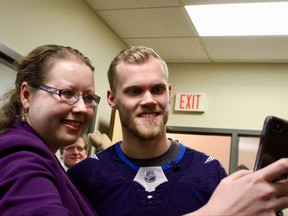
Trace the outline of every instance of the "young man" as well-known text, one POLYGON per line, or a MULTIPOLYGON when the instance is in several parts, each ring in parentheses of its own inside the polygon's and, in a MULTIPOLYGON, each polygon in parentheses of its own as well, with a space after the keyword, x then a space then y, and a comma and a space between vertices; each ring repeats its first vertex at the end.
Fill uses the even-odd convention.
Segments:
MULTIPOLYGON (((112 109, 118 109, 122 127, 123 140, 78 164, 68 171, 74 181, 90 201, 100 215, 181 215, 196 211, 192 214, 213 215, 236 214, 239 208, 245 209, 254 201, 253 199, 232 211, 226 212, 233 207, 242 199, 243 194, 238 195, 231 191, 231 186, 239 185, 248 182, 252 179, 244 178, 246 182, 240 177, 247 176, 249 171, 242 171, 233 176, 226 179, 217 189, 217 194, 213 193, 219 183, 227 175, 219 162, 213 158, 189 148, 178 142, 167 138, 165 125, 168 119, 168 106, 172 99, 171 86, 168 82, 168 70, 166 64, 152 48, 141 47, 131 47, 120 52, 111 63, 108 73, 110 88, 107 94, 108 102, 112 109), (226 193, 229 197, 230 205, 226 208, 217 205, 225 203, 226 193), (236 180, 241 179, 240 183, 234 184, 236 180), (207 204, 212 195, 212 201, 207 204)), ((254 187, 254 193, 262 192, 261 187, 254 187)), ((257 211, 247 211, 251 213, 257 213, 257 211)), ((275 210, 271 207, 271 212, 275 210)))

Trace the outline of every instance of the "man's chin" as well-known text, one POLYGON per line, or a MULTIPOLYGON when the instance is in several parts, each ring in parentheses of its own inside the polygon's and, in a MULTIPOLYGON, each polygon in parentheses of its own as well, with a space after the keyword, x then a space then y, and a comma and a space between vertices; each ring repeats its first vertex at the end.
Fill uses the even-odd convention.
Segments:
POLYGON ((151 140, 153 140, 157 138, 161 135, 161 132, 158 130, 154 130, 150 128, 151 129, 143 130, 143 129, 139 131, 138 131, 137 135, 141 138, 148 141, 151 140))

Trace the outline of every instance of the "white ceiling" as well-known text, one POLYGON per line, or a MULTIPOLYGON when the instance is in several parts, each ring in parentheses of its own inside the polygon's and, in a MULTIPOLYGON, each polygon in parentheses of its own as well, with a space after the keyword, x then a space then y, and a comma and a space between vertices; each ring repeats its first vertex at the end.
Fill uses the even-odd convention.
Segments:
MULTIPOLYGON (((184 5, 195 4, 231 2, 229 3, 242 2, 246 0, 162 0, 86 0, 95 11, 116 33, 127 45, 145 45, 153 48, 160 54, 162 58, 168 62, 196 62, 200 63, 241 62, 288 62, 288 36, 284 36, 230 37, 199 37, 184 8, 184 5)), ((266 0, 255 0, 252 2, 259 1, 268 1, 266 0)))

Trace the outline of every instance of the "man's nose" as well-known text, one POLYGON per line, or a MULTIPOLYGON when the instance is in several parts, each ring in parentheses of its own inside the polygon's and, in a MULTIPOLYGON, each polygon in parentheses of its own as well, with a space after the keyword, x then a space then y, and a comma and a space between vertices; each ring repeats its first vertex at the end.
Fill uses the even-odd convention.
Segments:
POLYGON ((152 92, 145 92, 147 93, 143 94, 143 98, 142 98, 141 102, 143 105, 146 104, 153 104, 155 105, 157 103, 153 95, 153 94, 150 93, 152 92))

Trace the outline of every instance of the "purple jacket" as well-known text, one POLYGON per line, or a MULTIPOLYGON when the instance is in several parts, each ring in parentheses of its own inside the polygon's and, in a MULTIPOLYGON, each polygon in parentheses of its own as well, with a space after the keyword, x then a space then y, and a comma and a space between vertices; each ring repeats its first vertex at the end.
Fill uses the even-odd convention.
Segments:
POLYGON ((95 216, 96 214, 83 196, 82 196, 71 182, 55 156, 27 123, 18 121, 12 127, 0 135, 0 212, 1 216, 21 215, 62 216, 70 215, 81 216, 95 216))

